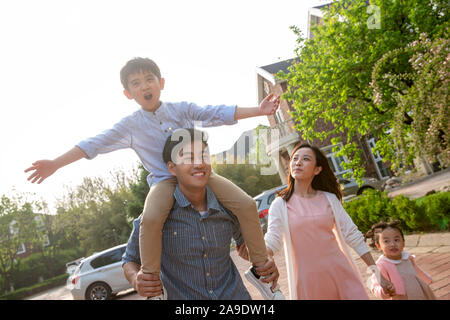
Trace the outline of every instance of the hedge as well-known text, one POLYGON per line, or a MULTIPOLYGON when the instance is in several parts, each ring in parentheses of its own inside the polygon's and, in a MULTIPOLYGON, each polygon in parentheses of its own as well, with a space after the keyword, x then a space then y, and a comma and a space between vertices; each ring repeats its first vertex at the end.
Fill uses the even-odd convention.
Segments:
POLYGON ((64 274, 53 278, 46 280, 42 282, 26 288, 22 288, 2 296, 0 296, 0 300, 20 300, 25 298, 43 291, 51 289, 65 284, 69 276, 68 274, 64 274))
POLYGON ((41 253, 34 253, 27 257, 19 260, 15 270, 12 275, 12 282, 16 290, 22 288, 31 286, 39 281, 40 276, 44 279, 50 279, 66 272, 66 263, 80 257, 82 254, 79 249, 63 249, 58 251, 56 255, 52 259, 44 258, 41 253), (48 268, 50 264, 52 268, 48 268))
POLYGON ((343 204, 347 212, 358 227, 360 231, 364 233, 369 230, 372 225, 382 220, 387 221, 395 219, 400 220, 403 231, 408 232, 416 232, 445 231, 450 230, 450 192, 439 192, 413 200, 403 195, 390 198, 387 193, 369 189, 359 196, 343 204))

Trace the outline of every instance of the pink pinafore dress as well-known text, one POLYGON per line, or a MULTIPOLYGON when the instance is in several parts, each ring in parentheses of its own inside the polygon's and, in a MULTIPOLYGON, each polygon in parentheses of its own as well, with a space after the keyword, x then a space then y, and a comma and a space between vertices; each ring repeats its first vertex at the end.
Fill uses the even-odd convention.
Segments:
POLYGON ((318 191, 314 197, 306 198, 293 194, 287 203, 288 220, 293 250, 293 257, 298 299, 329 300, 355 300, 368 299, 367 294, 358 276, 353 269, 351 264, 341 250, 333 230, 335 226, 334 216, 328 200, 323 192, 318 191))

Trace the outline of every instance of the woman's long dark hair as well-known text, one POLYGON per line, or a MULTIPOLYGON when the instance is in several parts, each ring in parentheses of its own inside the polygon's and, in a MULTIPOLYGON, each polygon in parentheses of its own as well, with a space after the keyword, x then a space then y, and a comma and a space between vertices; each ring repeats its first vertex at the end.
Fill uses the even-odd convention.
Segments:
MULTIPOLYGON (((290 163, 294 155, 299 149, 304 148, 308 148, 312 150, 315 154, 316 162, 316 166, 323 167, 320 173, 314 177, 311 184, 313 189, 318 190, 334 193, 339 200, 342 201, 342 194, 341 190, 340 185, 329 164, 326 157, 320 149, 314 146, 307 144, 296 145, 290 156, 289 164, 290 163)), ((284 189, 279 192, 278 196, 282 197, 285 201, 288 201, 292 195, 294 190, 295 180, 291 174, 291 169, 289 165, 289 169, 288 178, 288 186, 284 189)))

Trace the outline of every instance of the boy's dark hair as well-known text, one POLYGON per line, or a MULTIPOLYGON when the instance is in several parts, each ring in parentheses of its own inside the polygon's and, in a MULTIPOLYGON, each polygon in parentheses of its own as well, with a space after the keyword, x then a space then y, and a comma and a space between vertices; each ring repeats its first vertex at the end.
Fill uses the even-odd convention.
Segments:
POLYGON ((400 227, 400 221, 398 220, 394 220, 389 222, 382 221, 372 225, 371 229, 365 233, 364 238, 366 239, 370 239, 373 241, 369 244, 372 248, 376 248, 376 244, 379 243, 379 235, 386 229, 390 228, 395 229, 399 231, 403 240, 404 240, 404 236, 402 231, 400 227))
POLYGON ((120 72, 120 79, 124 89, 129 90, 128 83, 128 77, 132 74, 143 72, 150 72, 154 74, 160 81, 161 79, 161 75, 160 70, 156 63, 152 59, 137 57, 127 62, 120 72))
POLYGON ((182 129, 178 129, 174 130, 170 136, 166 140, 164 147, 162 157, 163 155, 163 160, 166 165, 169 161, 174 162, 172 158, 172 153, 175 147, 178 147, 180 150, 185 144, 194 142, 199 140, 207 146, 208 146, 207 142, 208 136, 206 132, 199 130, 191 128, 184 128, 182 129))

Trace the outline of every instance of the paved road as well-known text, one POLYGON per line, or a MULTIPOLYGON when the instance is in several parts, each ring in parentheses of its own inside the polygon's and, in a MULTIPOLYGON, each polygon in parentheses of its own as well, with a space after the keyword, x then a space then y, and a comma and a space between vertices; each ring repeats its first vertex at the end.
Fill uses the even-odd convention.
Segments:
POLYGON ((411 198, 417 198, 426 195, 426 193, 432 190, 438 191, 445 187, 450 186, 450 168, 446 169, 446 170, 432 174, 433 175, 426 176, 419 179, 413 183, 406 184, 401 187, 393 189, 387 193, 393 197, 402 194, 411 198))

